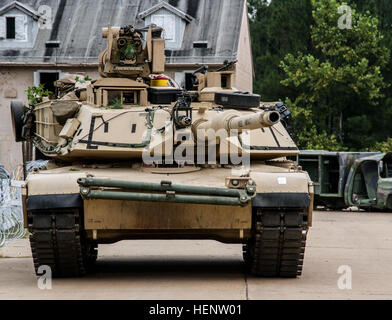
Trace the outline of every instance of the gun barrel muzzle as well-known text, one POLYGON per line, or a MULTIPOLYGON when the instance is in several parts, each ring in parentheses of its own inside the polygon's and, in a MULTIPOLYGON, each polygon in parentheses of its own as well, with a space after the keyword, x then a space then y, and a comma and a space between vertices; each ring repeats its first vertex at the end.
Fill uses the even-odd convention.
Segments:
POLYGON ((267 111, 265 112, 246 115, 232 118, 228 124, 229 130, 252 130, 272 126, 276 124, 280 121, 280 114, 275 111, 267 111))

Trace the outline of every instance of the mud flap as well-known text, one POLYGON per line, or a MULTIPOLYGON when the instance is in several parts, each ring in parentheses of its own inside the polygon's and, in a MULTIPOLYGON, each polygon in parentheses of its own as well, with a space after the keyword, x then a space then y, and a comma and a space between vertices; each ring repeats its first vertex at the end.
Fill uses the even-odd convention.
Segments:
POLYGON ((261 194, 257 194, 255 198, 253 199, 252 203, 253 207, 264 208, 309 208, 311 202, 311 198, 309 194, 305 193, 265 193, 261 194))
POLYGON ((31 196, 27 198, 27 211, 40 210, 58 209, 63 208, 83 208, 83 202, 82 197, 78 194, 64 194, 60 195, 39 195, 31 196))

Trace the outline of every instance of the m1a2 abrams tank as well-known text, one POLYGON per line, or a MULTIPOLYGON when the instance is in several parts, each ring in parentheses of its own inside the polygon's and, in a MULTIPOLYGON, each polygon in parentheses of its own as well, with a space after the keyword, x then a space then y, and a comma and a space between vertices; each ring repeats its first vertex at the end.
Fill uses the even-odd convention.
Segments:
MULTIPOLYGON (((23 137, 31 140, 38 151, 50 161, 45 167, 29 174, 26 180, 24 202, 26 226, 32 234, 30 239, 36 272, 41 265, 50 266, 55 277, 83 276, 97 257, 97 245, 131 239, 213 239, 226 243, 244 244, 244 258, 250 272, 258 276, 279 277, 295 277, 301 274, 307 233, 312 221, 313 187, 308 175, 284 157, 298 155, 298 150, 282 123, 281 118, 288 110, 281 104, 261 105, 259 96, 239 92, 233 87, 234 73, 228 65, 215 72, 207 72, 207 66, 197 70, 194 75, 194 91, 184 93, 172 79, 161 75, 164 71, 164 41, 160 35, 162 30, 152 27, 147 30, 137 30, 132 27, 117 28, 109 26, 103 30, 103 36, 108 39, 108 47, 99 58, 99 68, 102 78, 65 94, 60 94, 60 99, 43 102, 31 110, 25 125, 16 124, 14 128, 23 127, 23 137)), ((12 102, 13 114, 18 114, 19 103, 12 102)))

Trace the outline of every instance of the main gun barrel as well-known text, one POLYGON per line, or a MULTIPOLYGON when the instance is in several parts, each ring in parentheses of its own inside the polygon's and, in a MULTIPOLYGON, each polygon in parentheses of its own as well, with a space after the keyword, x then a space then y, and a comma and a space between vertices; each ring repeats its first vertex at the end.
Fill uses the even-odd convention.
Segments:
POLYGON ((245 130, 251 130, 265 128, 270 127, 280 122, 280 116, 279 112, 273 111, 262 111, 255 113, 250 114, 242 115, 238 112, 234 111, 227 111, 225 112, 216 114, 209 119, 204 121, 200 121, 196 122, 193 126, 193 130, 196 134, 199 139, 207 138, 208 134, 206 134, 208 130, 212 130, 217 131, 223 129, 229 132, 232 130, 236 130, 240 131, 245 130))
POLYGON ((231 118, 228 124, 228 130, 251 130, 269 127, 274 125, 280 121, 280 113, 273 111, 266 111, 268 112, 263 112, 241 116, 231 118))

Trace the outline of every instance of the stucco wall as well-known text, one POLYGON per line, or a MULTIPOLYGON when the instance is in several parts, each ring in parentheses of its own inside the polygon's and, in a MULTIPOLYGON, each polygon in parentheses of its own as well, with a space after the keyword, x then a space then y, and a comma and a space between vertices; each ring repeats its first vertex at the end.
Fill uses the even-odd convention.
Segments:
POLYGON ((17 164, 22 163, 21 143, 15 143, 12 130, 10 108, 10 101, 19 99, 25 101, 24 97, 25 95, 24 90, 33 83, 33 70, 26 70, 26 68, 11 69, 7 68, 0 68, 0 163, 4 165, 8 171, 11 171, 17 164))
POLYGON ((243 13, 240 35, 238 49, 238 53, 237 57, 238 61, 236 67, 236 79, 235 83, 238 90, 248 92, 253 92, 253 75, 254 71, 253 64, 253 58, 251 50, 250 31, 249 26, 248 15, 248 11, 247 6, 245 1, 245 7, 243 13))

